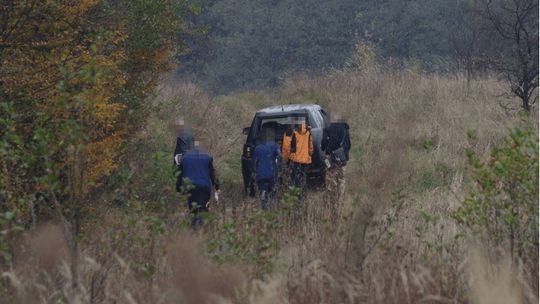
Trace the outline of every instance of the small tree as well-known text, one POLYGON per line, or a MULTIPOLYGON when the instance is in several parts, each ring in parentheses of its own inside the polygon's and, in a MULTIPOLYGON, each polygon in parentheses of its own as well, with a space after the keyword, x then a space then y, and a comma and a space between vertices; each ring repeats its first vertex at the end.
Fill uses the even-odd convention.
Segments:
POLYGON ((500 246, 509 251, 513 258, 538 258, 538 214, 539 210, 538 201, 539 189, 538 134, 533 124, 524 119, 525 127, 511 129, 500 147, 494 148, 488 161, 482 161, 472 149, 467 152, 471 174, 471 181, 468 195, 463 204, 453 215, 456 220, 470 228, 485 240, 490 247, 500 246))
POLYGON ((539 59, 538 22, 538 0, 487 0, 481 11, 481 16, 487 20, 488 30, 494 32, 501 40, 501 47, 490 60, 490 64, 494 70, 500 73, 505 77, 510 84, 510 89, 513 94, 521 99, 523 110, 529 112, 538 99, 537 92, 539 77, 539 68, 538 63, 539 59))

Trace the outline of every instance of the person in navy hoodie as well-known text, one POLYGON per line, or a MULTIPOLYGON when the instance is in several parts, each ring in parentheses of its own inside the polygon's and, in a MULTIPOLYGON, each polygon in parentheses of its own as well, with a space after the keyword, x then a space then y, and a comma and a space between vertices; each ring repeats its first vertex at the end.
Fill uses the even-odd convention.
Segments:
POLYGON ((211 195, 212 187, 214 187, 217 195, 219 192, 220 184, 216 176, 213 164, 213 157, 199 149, 199 143, 195 140, 195 148, 184 153, 179 164, 180 173, 177 178, 176 187, 177 191, 188 195, 188 206, 193 216, 191 224, 191 228, 195 231, 201 228, 204 222, 203 218, 203 214, 208 211, 208 205, 211 195))
POLYGON ((269 128, 270 129, 263 130, 263 139, 256 147, 254 151, 253 163, 253 167, 255 171, 257 185, 261 195, 261 203, 263 209, 268 209, 270 201, 274 198, 276 185, 278 177, 279 167, 281 163, 281 149, 275 142, 275 134, 274 130, 269 128))

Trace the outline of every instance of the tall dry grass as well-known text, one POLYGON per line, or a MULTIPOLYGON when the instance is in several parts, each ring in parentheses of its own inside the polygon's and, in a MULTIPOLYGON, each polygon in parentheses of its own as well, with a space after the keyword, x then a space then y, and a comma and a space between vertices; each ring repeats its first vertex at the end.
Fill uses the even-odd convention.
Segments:
POLYGON ((62 242, 63 238, 56 229, 36 230, 21 246, 12 269, 3 274, 2 291, 7 302, 132 303, 485 303, 502 298, 507 302, 530 303, 538 300, 537 272, 508 268, 503 259, 490 259, 489 255, 471 254, 470 239, 460 237, 465 231, 448 216, 464 199, 464 148, 472 145, 485 154, 500 141, 506 128, 516 123, 516 117, 499 106, 506 85, 492 78, 469 80, 462 76, 425 75, 414 70, 390 70, 384 67, 372 66, 363 70, 335 71, 321 78, 302 75, 289 79, 277 90, 212 97, 195 85, 163 81, 153 102, 157 112, 150 114, 147 127, 128 148, 127 162, 132 179, 105 196, 102 210, 84 222, 80 259, 81 279, 75 287, 67 266, 70 258, 62 242), (244 197, 240 168, 240 155, 243 142, 242 128, 249 125, 255 111, 262 106, 282 103, 320 103, 332 112, 345 114, 351 127, 352 159, 346 168, 346 194, 339 198, 325 191, 310 191, 299 209, 276 221, 283 227, 274 231, 271 225, 257 223, 258 201, 244 197), (168 180, 161 175, 146 175, 156 163, 169 164, 168 152, 173 150, 174 131, 169 125, 181 115, 193 125, 196 134, 213 156, 224 188, 220 204, 211 206, 215 219, 198 235, 184 235, 179 224, 186 216, 186 210, 168 180), (206 256, 208 240, 220 240, 230 235, 236 236, 247 243, 264 236, 276 243, 271 250, 261 251, 255 245, 243 259, 217 260, 206 256), (469 129, 476 130, 478 140, 470 141, 466 135, 469 129), (263 273, 261 264, 271 260, 271 271, 263 273), (157 151, 164 151, 164 159, 150 157, 157 151), (223 227, 232 223, 235 230, 230 234, 223 227), (339 218, 333 217, 332 210, 339 207, 339 218), (116 200, 131 197, 119 207, 116 200), (494 291, 505 293, 494 298, 494 291), (51 238, 53 246, 44 246, 51 238), (158 207, 156 195, 163 206, 158 207))

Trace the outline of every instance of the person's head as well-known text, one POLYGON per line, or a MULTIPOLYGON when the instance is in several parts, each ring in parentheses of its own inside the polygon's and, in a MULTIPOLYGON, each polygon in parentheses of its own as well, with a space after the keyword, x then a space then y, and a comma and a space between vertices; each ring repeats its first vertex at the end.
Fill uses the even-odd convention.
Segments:
POLYGON ((263 131, 261 135, 262 135, 261 139, 266 142, 274 142, 276 137, 275 132, 276 131, 272 128, 266 128, 261 131, 263 131))
POLYGON ((331 115, 331 121, 334 122, 345 122, 345 118, 343 114, 339 112, 333 112, 331 115))
POLYGON ((292 116, 288 118, 289 123, 292 127, 293 129, 297 123, 297 117, 293 116, 292 116))
POLYGON ((170 126, 174 131, 178 133, 184 129, 185 125, 185 119, 184 121, 183 117, 175 117, 171 122, 170 126))
POLYGON ((178 127, 184 127, 185 123, 185 121, 183 117, 179 117, 175 119, 175 126, 178 127))
POLYGON ((300 130, 300 126, 303 124, 305 124, 305 118, 303 117, 294 117, 294 123, 293 125, 295 130, 299 131, 300 130))
POLYGON ((204 140, 195 140, 194 143, 194 148, 192 149, 198 150, 202 152, 209 153, 209 148, 208 143, 204 140))
POLYGON ((173 127, 175 132, 177 133, 181 133, 185 130, 191 129, 189 125, 184 118, 185 117, 180 116, 175 118, 172 124, 172 128, 173 127))
POLYGON ((294 129, 299 132, 301 133, 305 133, 307 131, 307 127, 306 120, 304 117, 296 117, 295 120, 294 129))

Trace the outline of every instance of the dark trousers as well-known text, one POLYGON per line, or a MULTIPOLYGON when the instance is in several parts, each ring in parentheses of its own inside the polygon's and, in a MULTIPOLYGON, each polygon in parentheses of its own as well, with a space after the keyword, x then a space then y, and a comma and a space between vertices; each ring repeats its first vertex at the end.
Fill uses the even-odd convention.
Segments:
POLYGON ((257 181, 257 185, 260 193, 264 190, 268 192, 272 192, 274 190, 276 182, 275 179, 263 179, 257 181))
POLYGON ((193 215, 191 226, 193 230, 198 230, 203 224, 203 219, 200 213, 208 212, 207 203, 210 199, 211 194, 209 190, 204 188, 196 187, 188 192, 188 206, 190 211, 193 215))
POLYGON ((259 180, 258 179, 257 184, 261 197, 261 205, 262 209, 267 210, 271 208, 276 194, 276 188, 275 190, 276 183, 276 179, 274 178, 272 179, 265 179, 259 180), (266 195, 263 195, 263 191, 266 191, 266 195))
POLYGON ((292 186, 298 187, 299 188, 303 188, 305 185, 307 177, 307 170, 308 164, 304 164, 293 162, 291 162, 291 176, 292 186))

